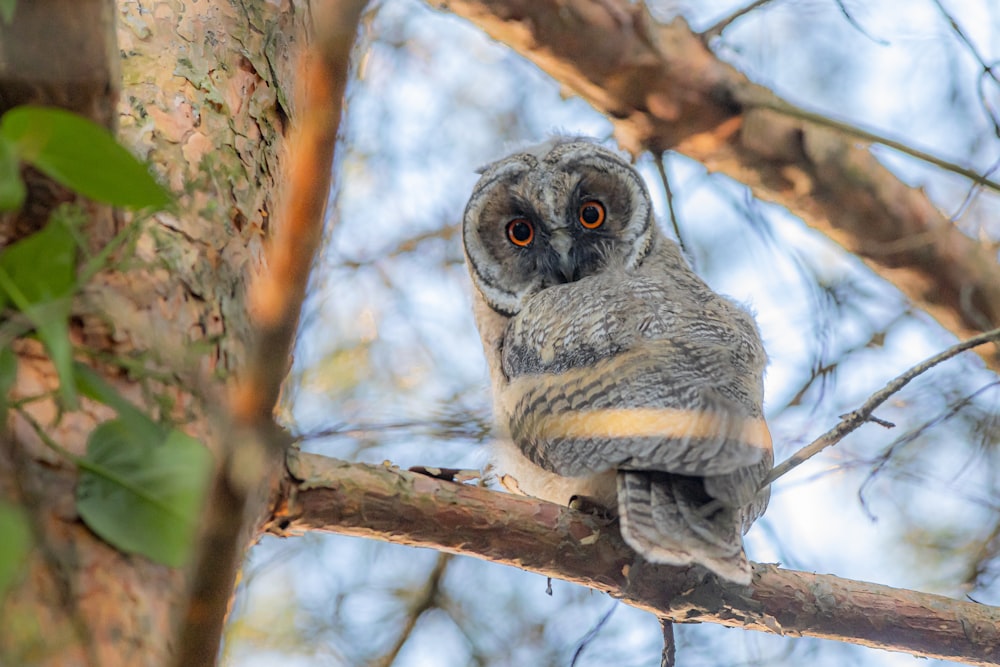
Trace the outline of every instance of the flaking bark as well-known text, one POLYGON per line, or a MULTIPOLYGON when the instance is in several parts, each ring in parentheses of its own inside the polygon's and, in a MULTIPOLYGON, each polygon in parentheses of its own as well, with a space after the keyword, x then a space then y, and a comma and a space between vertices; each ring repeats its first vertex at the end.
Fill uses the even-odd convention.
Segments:
POLYGON ((289 474, 268 529, 275 534, 287 536, 315 530, 370 538, 476 557, 590 587, 673 622, 707 622, 789 636, 810 636, 975 665, 993 665, 1000 657, 1000 608, 833 576, 784 569, 772 564, 754 564, 753 582, 747 587, 723 582, 699 568, 678 568, 645 564, 622 542, 616 526, 579 512, 550 503, 441 480, 388 467, 349 463, 312 454, 294 453, 289 457, 289 474))

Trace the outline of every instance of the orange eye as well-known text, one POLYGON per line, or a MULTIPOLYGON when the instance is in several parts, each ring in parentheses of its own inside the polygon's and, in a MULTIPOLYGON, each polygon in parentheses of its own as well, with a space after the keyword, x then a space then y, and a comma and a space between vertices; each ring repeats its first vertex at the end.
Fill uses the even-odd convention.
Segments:
POLYGON ((508 223, 506 229, 507 236, 511 243, 520 247, 525 247, 531 244, 534 237, 534 228, 530 221, 524 218, 517 218, 508 223))
POLYGON ((585 201, 580 207, 578 214, 578 219, 581 225, 587 229, 596 229, 604 223, 606 216, 605 206, 600 202, 596 200, 585 201))

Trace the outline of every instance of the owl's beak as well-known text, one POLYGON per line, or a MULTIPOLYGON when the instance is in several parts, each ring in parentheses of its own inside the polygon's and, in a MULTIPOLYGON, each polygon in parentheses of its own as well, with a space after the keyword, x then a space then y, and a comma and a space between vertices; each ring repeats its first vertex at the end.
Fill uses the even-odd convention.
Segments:
POLYGON ((555 253, 557 261, 554 267, 555 278, 563 278, 559 282, 569 283, 575 281, 575 268, 572 256, 572 247, 573 239, 569 233, 560 229, 555 230, 550 238, 550 246, 555 253))
POLYGON ((576 278, 575 271, 573 266, 568 257, 564 256, 560 256, 560 262, 559 271, 565 282, 568 283, 573 282, 576 278))

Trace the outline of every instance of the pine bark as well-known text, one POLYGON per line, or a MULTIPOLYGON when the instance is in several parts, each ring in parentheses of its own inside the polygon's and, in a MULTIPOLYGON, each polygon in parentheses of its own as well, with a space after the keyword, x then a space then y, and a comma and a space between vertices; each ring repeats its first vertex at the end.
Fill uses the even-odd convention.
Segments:
POLYGON ((707 622, 787 636, 810 636, 975 665, 995 665, 1000 654, 1000 608, 828 575, 783 569, 776 565, 755 563, 752 584, 744 587, 717 579, 702 568, 657 566, 643 563, 621 539, 616 524, 551 503, 442 480, 389 467, 354 464, 300 452, 289 457, 290 474, 268 530, 277 535, 290 536, 316 530, 383 540, 480 558, 586 586, 673 622, 707 622))
MULTIPOLYGON (((177 196, 178 214, 162 213, 145 222, 134 255, 98 274, 73 302, 72 336, 88 361, 129 400, 153 416, 167 418, 214 449, 222 441, 211 417, 221 404, 227 379, 240 368, 248 341, 247 283, 258 270, 281 169, 284 125, 290 112, 286 97, 304 13, 295 3, 247 3, 231 0, 185 3, 91 0, 19 0, 12 25, 0 27, 0 112, 23 103, 62 106, 116 130, 133 153, 151 163, 158 178, 177 196), (126 374, 123 360, 143 370, 126 374)), ((186 583, 184 573, 116 550, 90 532, 74 511, 76 468, 44 444, 39 430, 74 454, 84 454, 89 431, 113 415, 109 408, 84 399, 80 410, 60 414, 53 393, 58 380, 41 346, 28 338, 17 341, 18 373, 11 400, 32 399, 12 414, 0 439, 0 497, 27 510, 35 539, 27 571, 0 605, 0 663, 14 665, 165 665, 173 652, 174 624, 185 603, 186 583)), ((0 218, 0 243, 6 245, 41 227, 54 206, 75 197, 29 171, 29 201, 22 214, 0 218)), ((87 204, 86 242, 95 251, 132 220, 126 214, 87 204)))

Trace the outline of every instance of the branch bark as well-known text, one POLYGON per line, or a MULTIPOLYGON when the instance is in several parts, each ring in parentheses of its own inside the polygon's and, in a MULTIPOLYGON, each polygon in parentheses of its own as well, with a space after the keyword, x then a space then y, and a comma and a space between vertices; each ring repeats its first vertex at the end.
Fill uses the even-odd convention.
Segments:
POLYGON ((794 571, 767 564, 755 564, 753 582, 747 588, 719 581, 698 567, 678 568, 645 564, 623 543, 616 527, 579 512, 549 503, 441 480, 384 466, 356 464, 294 451, 288 458, 289 471, 267 530, 282 537, 315 530, 370 538, 476 557, 587 586, 673 622, 707 622, 791 636, 806 635, 974 665, 994 665, 1000 652, 1000 608, 826 575, 794 571))
MULTIPOLYGON (((1000 269, 994 253, 956 228, 918 189, 907 186, 881 165, 869 151, 870 136, 852 134, 846 125, 795 107, 717 58, 681 18, 666 25, 655 24, 643 5, 617 0, 451 0, 446 9, 474 23, 528 59, 613 120, 619 144, 633 153, 671 149, 701 162, 710 171, 725 174, 749 186, 757 197, 783 206, 855 254, 958 337, 964 338, 1000 325, 1000 269)), ((983 357, 994 370, 1000 370, 1000 355, 984 350, 983 357)))

